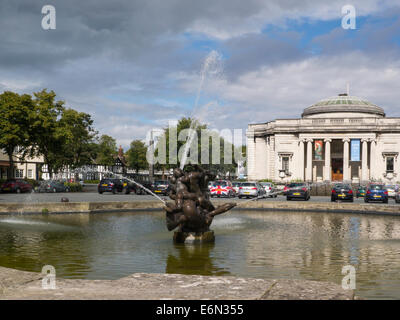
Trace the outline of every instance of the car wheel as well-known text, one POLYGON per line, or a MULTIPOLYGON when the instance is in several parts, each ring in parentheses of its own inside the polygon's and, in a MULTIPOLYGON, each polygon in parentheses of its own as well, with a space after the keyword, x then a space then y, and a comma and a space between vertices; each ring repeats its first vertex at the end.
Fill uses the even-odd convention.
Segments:
POLYGON ((332 196, 331 198, 331 202, 335 202, 335 200, 332 196))
POLYGON ((369 203, 369 201, 366 197, 364 200, 365 203, 369 203))
POLYGON ((116 194, 116 189, 114 187, 112 190, 113 195, 114 194, 116 194))
POLYGON ((388 204, 388 199, 387 199, 383 201, 383 203, 388 204))
POLYGON ((289 197, 287 197, 287 201, 291 201, 291 198, 289 197))
POLYGON ((98 191, 99 194, 103 194, 103 192, 102 191, 98 191))
POLYGON ((354 202, 354 198, 352 198, 351 197, 350 202, 354 202))
POLYGON ((240 199, 242 199, 242 197, 240 196, 237 197, 240 199))
POLYGON ((400 203, 400 200, 395 199, 397 200, 394 201, 398 204, 400 203))

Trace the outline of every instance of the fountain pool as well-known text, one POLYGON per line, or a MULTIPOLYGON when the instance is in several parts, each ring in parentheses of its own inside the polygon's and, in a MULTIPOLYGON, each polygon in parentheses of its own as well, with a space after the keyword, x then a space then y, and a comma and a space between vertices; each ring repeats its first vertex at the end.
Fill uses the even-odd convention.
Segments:
POLYGON ((10 216, 0 216, 0 266, 22 270, 40 272, 42 267, 49 264, 55 266, 58 277, 90 279, 116 279, 136 272, 214 275, 227 275, 258 278, 268 278, 303 279, 334 282, 340 284, 343 277, 341 273, 342 267, 350 264, 356 268, 356 295, 366 298, 383 299, 400 299, 400 279, 398 272, 400 265, 400 221, 399 217, 318 213, 249 211, 242 210, 215 217, 212 227, 217 236, 215 244, 206 244, 195 246, 173 244, 170 233, 166 230, 164 212, 81 214, 10 216))

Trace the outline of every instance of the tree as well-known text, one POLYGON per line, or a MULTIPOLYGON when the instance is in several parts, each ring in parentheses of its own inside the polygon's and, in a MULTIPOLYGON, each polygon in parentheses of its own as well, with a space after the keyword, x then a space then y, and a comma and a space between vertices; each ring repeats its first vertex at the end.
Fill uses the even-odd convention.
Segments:
POLYGON ((147 148, 143 142, 139 140, 135 140, 130 143, 130 148, 127 152, 127 158, 128 166, 134 169, 137 173, 142 169, 147 169, 149 165, 146 158, 147 148))
POLYGON ((115 159, 116 154, 117 156, 117 147, 116 140, 110 136, 106 135, 102 135, 99 140, 97 144, 97 152, 96 163, 99 164, 103 165, 110 166, 114 165, 115 159))
POLYGON ((82 112, 79 112, 73 109, 63 109, 63 110, 57 126, 56 137, 62 144, 62 150, 60 162, 66 166, 69 166, 72 170, 90 163, 93 163, 96 156, 96 149, 94 139, 97 133, 92 127, 93 121, 90 115, 82 112))
POLYGON ((57 172, 63 166, 62 157, 62 142, 58 136, 57 138, 57 130, 59 117, 64 109, 63 105, 64 101, 55 101, 56 94, 53 91, 47 92, 45 88, 44 90, 34 93, 34 110, 31 123, 30 130, 31 153, 38 155, 42 155, 46 164, 47 164, 50 177, 52 177, 53 172, 57 172))
MULTIPOLYGON (((217 133, 207 129, 207 126, 198 122, 197 120, 189 118, 181 118, 175 127, 169 127, 164 129, 164 133, 159 139, 155 152, 155 156, 158 157, 160 153, 160 146, 164 145, 166 146, 165 151, 166 155, 165 164, 155 164, 157 168, 165 168, 170 169, 180 166, 181 156, 180 154, 176 159, 176 155, 180 150, 184 150, 184 145, 188 140, 180 142, 178 138, 183 130, 191 128, 195 130, 197 135, 197 162, 201 164, 202 167, 215 173, 224 175, 228 172, 230 173, 234 172, 237 165, 234 161, 235 148, 233 144, 226 141, 217 133), (213 162, 212 156, 213 152, 212 147, 212 141, 215 141, 219 143, 219 164, 213 162), (232 163, 224 164, 225 148, 229 148, 232 155, 232 163), (202 132, 209 137, 208 143, 202 140, 202 132), (201 163, 204 158, 204 154, 209 156, 208 157, 207 163, 201 163), (177 149, 172 148, 170 149, 170 142, 177 146, 177 149), (170 150, 173 153, 170 155, 170 150)), ((195 140, 193 140, 191 149, 196 151, 195 140)), ((188 161, 185 163, 186 167, 190 167, 188 161)))
POLYGON ((20 95, 10 91, 6 91, 0 95, 0 148, 4 149, 9 158, 9 164, 10 164, 8 176, 10 178, 14 178, 14 152, 18 146, 21 153, 22 152, 20 160, 24 160, 23 159, 29 146, 29 129, 32 116, 33 104, 32 97, 27 94, 20 95))

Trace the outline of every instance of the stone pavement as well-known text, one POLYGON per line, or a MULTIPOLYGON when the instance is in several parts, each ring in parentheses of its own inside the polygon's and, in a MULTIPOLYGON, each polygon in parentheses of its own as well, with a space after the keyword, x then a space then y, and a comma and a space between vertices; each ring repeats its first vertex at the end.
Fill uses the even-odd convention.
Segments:
POLYGON ((41 274, 0 267, 0 300, 30 300, 34 299, 49 300, 130 300, 141 299, 139 300, 192 299, 197 300, 202 299, 217 300, 221 299, 234 300, 327 300, 350 300, 355 299, 353 291, 349 290, 343 290, 339 285, 331 283, 301 280, 272 280, 245 278, 170 274, 152 274, 138 273, 116 280, 94 280, 56 279, 56 289, 42 289, 42 281, 43 277, 41 274))

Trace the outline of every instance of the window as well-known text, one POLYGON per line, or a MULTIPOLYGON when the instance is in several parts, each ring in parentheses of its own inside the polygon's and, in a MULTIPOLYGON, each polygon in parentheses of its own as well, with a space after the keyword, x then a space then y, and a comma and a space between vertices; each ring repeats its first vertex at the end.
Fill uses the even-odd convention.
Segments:
POLYGON ((23 171, 25 170, 21 169, 16 169, 15 176, 17 178, 23 178, 23 171))
POLYGON ((386 172, 394 172, 394 157, 389 157, 391 156, 387 157, 386 158, 386 172))
POLYGON ((33 176, 33 170, 32 169, 28 169, 28 178, 32 178, 33 176))
POLYGON ((289 157, 282 157, 282 170, 286 171, 284 172, 287 173, 289 172, 289 157))

